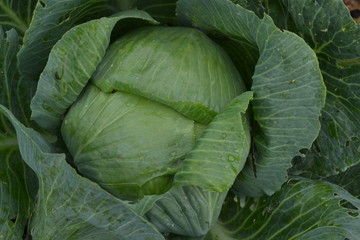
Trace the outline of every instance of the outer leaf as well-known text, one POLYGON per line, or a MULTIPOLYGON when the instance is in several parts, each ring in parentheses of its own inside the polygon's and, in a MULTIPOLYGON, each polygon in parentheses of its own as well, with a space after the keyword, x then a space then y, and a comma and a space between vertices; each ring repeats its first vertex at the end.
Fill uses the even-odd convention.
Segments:
POLYGON ((341 0, 316 0, 287 1, 283 1, 297 26, 299 32, 314 48, 317 53, 324 78, 327 88, 327 98, 325 107, 322 112, 321 123, 321 130, 318 138, 310 151, 306 154, 306 158, 298 162, 296 166, 297 170, 311 172, 323 176, 333 175, 345 170, 349 167, 360 162, 360 87, 359 83, 360 71, 359 65, 360 53, 360 28, 351 18, 346 8, 341 0))
MULTIPOLYGON (((263 197, 256 200, 250 199, 240 204, 236 199, 227 199, 221 214, 220 219, 215 227, 206 236, 197 239, 208 240, 233 240, 237 239, 246 240, 255 240, 259 239, 274 240, 315 240, 319 239, 334 240, 356 240, 360 239, 360 232, 359 228, 360 220, 360 200, 356 198, 340 187, 326 182, 316 181, 302 179, 299 181, 292 181, 283 186, 281 190, 270 197, 263 197)), ((179 237, 174 239, 181 240, 186 239, 179 237)))
MULTIPOLYGON (((90 19, 108 15, 108 7, 105 3, 106 0, 38 0, 31 23, 23 39, 23 44, 18 55, 18 65, 20 76, 17 86, 22 91, 21 98, 25 104, 20 105, 19 107, 29 120, 30 116, 30 102, 36 90, 38 78, 46 63, 51 49, 56 42, 62 37, 62 35, 72 27, 80 22, 86 21, 90 19)), ((29 126, 29 121, 25 123, 29 126)))
POLYGON ((32 117, 40 126, 51 131, 57 130, 61 123, 63 115, 77 98, 95 70, 105 53, 105 51, 109 44, 112 30, 117 22, 127 19, 121 28, 133 27, 140 23, 146 24, 146 22, 157 23, 146 13, 141 11, 133 10, 134 11, 123 12, 116 17, 93 20, 75 27, 66 33, 60 41, 55 45, 50 54, 48 63, 40 77, 37 92, 31 103, 32 117), (135 19, 135 21, 129 21, 129 19, 135 19))
MULTIPOLYGON (((7 32, 7 35, 5 39, 3 30, 0 25, 0 104, 6 105, 17 116, 21 116, 21 114, 18 107, 20 103, 18 100, 19 94, 16 90, 15 86, 17 78, 16 69, 16 55, 19 49, 19 40, 17 32, 13 29, 7 32)), ((12 131, 8 127, 5 119, 1 115, 0 120, 0 132, 4 133, 12 131)))
POLYGON ((296 29, 296 28, 293 21, 292 20, 287 8, 283 5, 282 0, 231 0, 234 2, 239 4, 245 8, 255 12, 260 18, 264 18, 264 14, 270 15, 274 22, 278 28, 283 29, 291 30, 296 29))
POLYGON ((32 173, 22 159, 19 152, 15 136, 0 136, 0 239, 12 239, 17 240, 26 235, 25 229, 32 211, 32 197, 28 188, 28 184, 35 184, 31 181, 31 177, 34 177, 32 173))
POLYGON ((34 217, 31 222, 31 231, 34 239, 77 239, 164 239, 148 222, 138 216, 128 208, 124 203, 105 192, 96 184, 80 176, 76 172, 65 160, 65 155, 54 153, 53 147, 39 134, 35 131, 22 125, 15 118, 6 108, 0 105, 0 111, 7 116, 12 123, 16 131, 19 142, 20 152, 25 161, 35 172, 39 180, 39 192, 37 198, 37 204, 34 217))
MULTIPOLYGON (((32 201, 28 187, 32 184, 31 177, 34 177, 29 169, 22 160, 19 153, 16 136, 14 132, 6 118, 0 114, 0 239, 19 239, 23 236, 25 227, 31 213, 32 201)), ((16 113, 18 113, 16 93, 13 87, 15 74, 16 58, 16 54, 18 50, 18 36, 15 30, 8 31, 6 39, 0 26, 0 103, 8 106, 16 113)), ((34 188, 37 188, 35 183, 34 188)))
POLYGON ((182 235, 195 237, 204 235, 213 227, 217 220, 225 197, 227 192, 220 193, 205 191, 199 187, 189 186, 185 186, 181 187, 174 187, 165 194, 157 196, 147 196, 138 203, 132 206, 138 213, 145 214, 146 218, 158 228, 162 233, 174 233, 182 235))
POLYGON ((175 176, 174 185, 194 185, 199 186, 205 190, 220 192, 228 191, 232 185, 236 177, 243 167, 247 158, 250 148, 250 126, 245 112, 252 97, 252 92, 245 92, 235 99, 220 112, 208 126, 200 138, 198 138, 194 148, 188 154, 182 166, 175 176))
POLYGON ((291 160, 294 156, 299 155, 299 150, 303 148, 309 148, 316 137, 320 127, 319 120, 320 110, 324 103, 325 90, 315 54, 304 42, 301 38, 289 32, 283 32, 276 28, 270 17, 266 16, 261 20, 254 14, 228 1, 212 0, 208 1, 202 0, 194 2, 187 0, 181 0, 178 6, 178 12, 183 22, 191 24, 208 32, 221 34, 231 39, 240 45, 245 42, 259 49, 260 55, 253 78, 252 90, 254 91, 253 110, 255 119, 259 125, 254 137, 256 154, 257 170, 257 178, 255 178, 251 164, 246 165, 240 175, 239 180, 236 184, 236 189, 239 195, 260 196, 264 193, 271 194, 277 190, 286 179, 286 169, 291 166, 291 160))
POLYGON ((22 36, 24 34, 28 27, 30 23, 32 17, 32 13, 34 8, 37 1, 33 0, 2 0, 0 3, 0 24, 4 25, 8 28, 14 28, 21 32, 22 36))

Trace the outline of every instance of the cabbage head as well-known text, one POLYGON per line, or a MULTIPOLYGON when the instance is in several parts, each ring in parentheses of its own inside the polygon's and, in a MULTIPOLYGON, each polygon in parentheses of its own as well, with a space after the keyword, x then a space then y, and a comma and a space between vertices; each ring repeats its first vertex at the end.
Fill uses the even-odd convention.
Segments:
MULTIPOLYGON (((202 32, 193 28, 175 27, 155 27, 141 28, 126 34, 110 45, 105 55, 84 92, 71 107, 64 119, 61 130, 63 138, 74 160, 75 165, 80 173, 98 183, 105 189, 121 199, 132 200, 141 198, 145 195, 163 194, 170 189, 174 176, 189 152, 195 147, 195 142, 213 119, 231 100, 246 90, 240 75, 226 52, 202 32)), ((242 158, 239 163, 238 171, 243 166, 246 158, 242 158)), ((221 145, 215 145, 213 150, 221 151, 221 145)))

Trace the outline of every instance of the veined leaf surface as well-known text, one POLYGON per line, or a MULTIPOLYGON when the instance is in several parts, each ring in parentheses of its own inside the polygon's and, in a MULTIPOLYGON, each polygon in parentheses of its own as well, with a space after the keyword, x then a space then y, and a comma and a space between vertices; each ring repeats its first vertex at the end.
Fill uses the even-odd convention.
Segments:
POLYGON ((104 55, 110 41, 111 33, 116 23, 124 19, 132 19, 135 21, 125 21, 126 23, 119 28, 123 30, 130 26, 134 27, 140 24, 154 24, 156 23, 147 13, 136 10, 123 12, 114 17, 104 18, 90 21, 81 25, 76 26, 66 33, 63 37, 53 48, 49 56, 49 60, 44 70, 41 75, 36 93, 31 103, 32 114, 32 118, 42 127, 53 132, 58 130, 61 124, 62 116, 75 101, 85 86, 104 55))
POLYGON ((312 148, 306 153, 306 157, 296 162, 295 168, 300 172, 314 173, 321 176, 327 176, 339 173, 360 162, 360 87, 359 83, 360 75, 359 61, 360 51, 360 28, 352 19, 347 9, 341 0, 317 1, 307 0, 295 1, 283 1, 296 25, 299 32, 314 49, 317 54, 324 79, 327 89, 327 98, 325 107, 322 111, 321 122, 321 130, 317 139, 312 148))
MULTIPOLYGON (((16 240, 22 237, 32 210, 33 198, 30 187, 32 185, 36 191, 36 182, 33 182, 34 175, 28 167, 23 161, 19 152, 18 144, 16 135, 7 118, 0 113, 0 239, 12 239, 16 240)), ((10 108, 17 116, 21 117, 22 115, 18 108, 19 102, 17 89, 14 87, 16 79, 16 70, 14 67, 16 64, 16 55, 19 48, 18 33, 13 29, 7 32, 6 37, 0 25, 0 103, 10 108)))
POLYGON ((252 107, 257 125, 253 129, 256 163, 256 178, 251 163, 247 164, 244 168, 235 184, 235 191, 242 196, 254 196, 258 197, 265 193, 270 195, 280 188, 281 184, 286 181, 287 170, 291 165, 291 161, 294 156, 300 155, 299 150, 305 148, 309 148, 319 132, 320 127, 319 116, 325 100, 325 89, 316 56, 309 46, 300 38, 293 33, 280 31, 274 24, 270 17, 266 15, 260 20, 254 13, 228 1, 215 0, 194 2, 183 0, 178 4, 178 12, 181 22, 194 26, 212 34, 216 33, 225 36, 240 45, 245 41, 258 49, 260 54, 252 80, 252 85, 251 89, 254 93, 252 107))
POLYGON ((341 240, 345 239, 354 240, 360 239, 360 229, 359 231, 360 217, 359 213, 360 205, 360 200, 354 197, 341 187, 327 182, 304 179, 298 179, 296 180, 291 180, 272 196, 264 196, 258 199, 250 199, 227 198, 223 207, 220 219, 214 228, 206 235, 200 238, 175 237, 171 240, 234 240, 238 239, 245 240, 256 240, 260 239, 273 240, 315 240, 319 239, 336 240, 341 240))

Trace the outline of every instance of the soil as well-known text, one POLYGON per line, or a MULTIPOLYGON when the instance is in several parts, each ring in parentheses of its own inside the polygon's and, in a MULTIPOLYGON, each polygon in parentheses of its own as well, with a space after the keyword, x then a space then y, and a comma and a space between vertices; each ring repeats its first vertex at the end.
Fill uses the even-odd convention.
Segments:
POLYGON ((346 5, 349 10, 351 15, 356 22, 360 23, 360 0, 343 0, 344 4, 346 5))

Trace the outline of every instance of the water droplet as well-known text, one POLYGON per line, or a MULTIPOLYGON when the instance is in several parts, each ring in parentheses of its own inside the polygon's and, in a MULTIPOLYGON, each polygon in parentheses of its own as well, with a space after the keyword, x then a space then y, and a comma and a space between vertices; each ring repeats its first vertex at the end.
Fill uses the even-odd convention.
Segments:
POLYGON ((221 159, 222 161, 226 161, 226 157, 224 155, 221 159))
POLYGON ((177 156, 176 155, 176 151, 172 152, 171 152, 170 156, 173 157, 177 156))
POLYGON ((229 155, 228 157, 228 161, 231 162, 232 162, 236 159, 235 158, 233 155, 229 155))
POLYGON ((131 103, 126 103, 126 106, 129 107, 131 106, 131 103))
POLYGON ((228 136, 226 135, 228 134, 224 133, 221 135, 222 139, 224 139, 228 136))
POLYGON ((295 45, 295 48, 296 50, 300 48, 300 45, 295 45))
POLYGON ((360 145, 357 149, 358 152, 360 152, 360 145))
POLYGON ((246 203, 246 197, 239 197, 239 203, 241 208, 245 207, 246 203))
POLYGON ((278 120, 273 120, 272 123, 273 125, 277 125, 278 124, 278 120))

